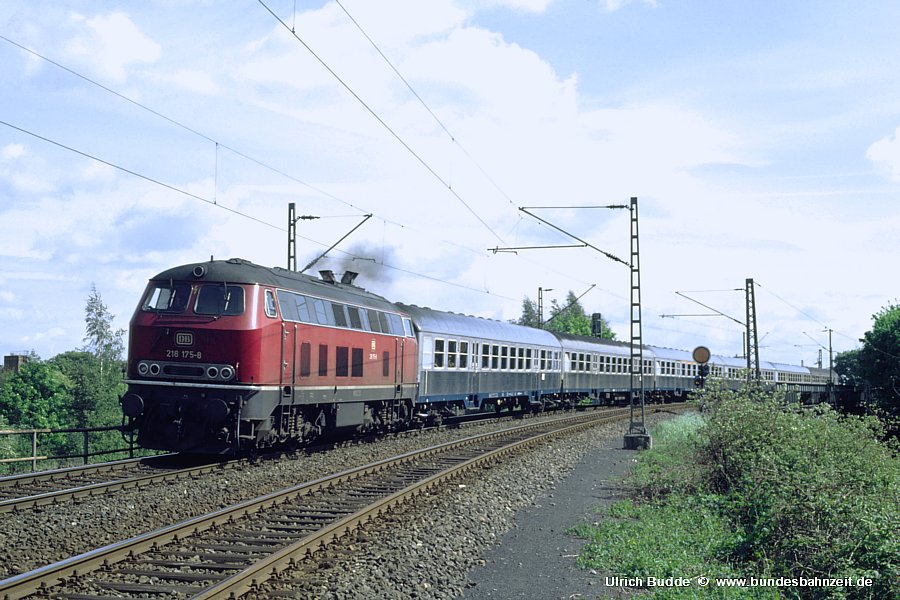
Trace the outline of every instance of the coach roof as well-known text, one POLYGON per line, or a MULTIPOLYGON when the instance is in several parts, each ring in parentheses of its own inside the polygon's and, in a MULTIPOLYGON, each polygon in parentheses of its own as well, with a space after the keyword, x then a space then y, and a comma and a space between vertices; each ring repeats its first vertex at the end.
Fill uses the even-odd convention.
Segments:
POLYGON ((410 315, 417 328, 424 333, 447 337, 480 339, 512 344, 559 347, 559 343, 551 333, 543 330, 482 318, 398 303, 399 307, 410 315))

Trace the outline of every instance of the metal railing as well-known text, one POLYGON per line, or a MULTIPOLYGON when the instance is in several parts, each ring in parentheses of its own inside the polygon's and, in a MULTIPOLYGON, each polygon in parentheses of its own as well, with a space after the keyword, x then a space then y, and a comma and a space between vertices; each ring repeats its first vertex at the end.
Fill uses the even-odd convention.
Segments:
POLYGON ((81 459, 83 464, 87 465, 92 457, 123 453, 128 453, 128 458, 133 458, 137 447, 133 436, 126 442, 124 436, 122 441, 128 445, 120 448, 91 451, 91 434, 114 431, 123 432, 122 426, 107 426, 103 427, 46 429, 16 429, 0 430, 0 437, 5 438, 9 436, 31 436, 31 455, 7 458, 0 458, 0 465, 7 464, 11 466, 17 463, 30 462, 32 471, 38 470, 38 461, 71 461, 75 459, 81 459), (39 454, 39 436, 55 434, 81 434, 81 452, 58 455, 39 454))

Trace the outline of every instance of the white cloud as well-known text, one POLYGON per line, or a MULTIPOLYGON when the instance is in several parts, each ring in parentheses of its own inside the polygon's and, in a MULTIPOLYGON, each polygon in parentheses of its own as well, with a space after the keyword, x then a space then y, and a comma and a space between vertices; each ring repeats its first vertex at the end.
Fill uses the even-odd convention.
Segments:
POLYGON ((3 147, 2 151, 0 151, 0 157, 8 161, 21 157, 25 154, 25 149, 24 145, 16 143, 10 143, 3 147))
POLYGON ((651 6, 657 6, 657 0, 601 0, 600 4, 609 12, 617 11, 627 5, 637 2, 651 6))
POLYGON ((117 81, 124 81, 126 77, 126 67, 136 64, 150 64, 156 62, 161 56, 161 46, 145 35, 125 13, 118 11, 89 18, 79 14, 70 15, 74 23, 83 23, 86 27, 81 36, 70 41, 66 51, 89 63, 103 75, 117 81))
POLYGON ((885 137, 871 145, 866 152, 866 157, 885 171, 892 181, 900 181, 900 126, 895 131, 893 135, 885 137))

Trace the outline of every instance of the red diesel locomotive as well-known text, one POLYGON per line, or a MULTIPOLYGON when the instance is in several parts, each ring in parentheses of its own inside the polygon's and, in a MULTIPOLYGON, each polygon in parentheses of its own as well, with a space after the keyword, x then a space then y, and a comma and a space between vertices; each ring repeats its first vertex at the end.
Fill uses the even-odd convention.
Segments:
POLYGON ((417 377, 417 346, 410 317, 383 298, 352 285, 354 274, 348 273, 338 282, 331 272, 323 271, 320 279, 278 268, 267 268, 239 259, 178 266, 152 277, 131 321, 127 378, 128 390, 121 401, 130 429, 138 432, 138 444, 147 448, 206 453, 225 453, 307 441, 327 431, 347 427, 358 429, 403 427, 412 419, 417 377))

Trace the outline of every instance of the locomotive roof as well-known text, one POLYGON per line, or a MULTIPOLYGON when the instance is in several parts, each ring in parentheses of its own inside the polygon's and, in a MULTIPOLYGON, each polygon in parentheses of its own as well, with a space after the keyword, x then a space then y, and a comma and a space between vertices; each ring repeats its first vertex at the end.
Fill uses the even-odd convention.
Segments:
POLYGON ((547 346, 557 346, 558 344, 554 336, 549 332, 537 329, 489 319, 436 310, 428 308, 398 303, 399 307, 410 315, 420 331, 437 335, 445 335, 449 337, 466 337, 519 344, 547 346))
POLYGON ((161 281, 220 282, 239 284, 260 284, 289 290, 346 303, 396 312, 398 307, 384 298, 357 286, 338 282, 330 283, 318 278, 278 267, 265 267, 240 258, 234 258, 226 260, 214 260, 177 266, 164 271, 151 278, 151 281, 161 281))

